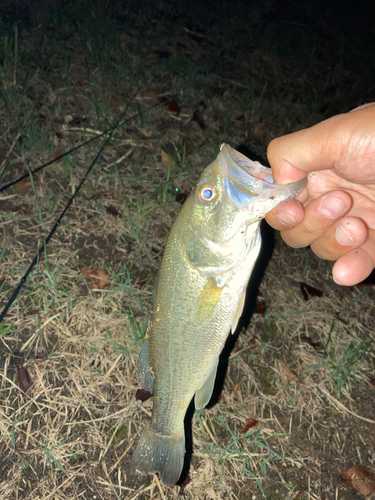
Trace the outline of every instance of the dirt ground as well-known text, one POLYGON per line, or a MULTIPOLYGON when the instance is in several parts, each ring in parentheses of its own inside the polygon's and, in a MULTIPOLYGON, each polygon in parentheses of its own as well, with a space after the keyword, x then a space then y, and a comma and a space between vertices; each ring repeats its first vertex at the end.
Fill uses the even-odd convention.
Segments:
POLYGON ((237 334, 230 337, 222 357, 213 399, 204 411, 191 410, 186 420, 188 462, 179 487, 167 488, 155 477, 141 477, 130 471, 130 459, 136 443, 151 414, 152 398, 142 403, 136 396, 135 365, 151 311, 153 291, 166 237, 183 202, 204 168, 216 157, 221 143, 247 148, 250 158, 266 160, 267 143, 273 138, 311 125, 375 98, 373 66, 368 60, 375 48, 373 30, 374 10, 369 3, 352 13, 349 3, 313 4, 266 2, 100 2, 42 1, 37 4, 20 0, 0 6, 1 51, 0 224, 0 312, 6 305, 40 247, 41 255, 0 326, 0 500, 75 499, 232 499, 349 500, 363 497, 340 477, 350 466, 359 465, 375 471, 375 431, 374 280, 347 289, 332 282, 332 263, 318 259, 309 249, 292 249, 265 226, 261 257, 249 290, 245 314, 237 334), (47 246, 43 243, 92 163, 93 167, 47 246), (65 153, 64 157, 2 191, 2 187, 65 153), (102 134, 114 127, 113 135, 102 134), (86 146, 71 150, 92 139, 86 146))

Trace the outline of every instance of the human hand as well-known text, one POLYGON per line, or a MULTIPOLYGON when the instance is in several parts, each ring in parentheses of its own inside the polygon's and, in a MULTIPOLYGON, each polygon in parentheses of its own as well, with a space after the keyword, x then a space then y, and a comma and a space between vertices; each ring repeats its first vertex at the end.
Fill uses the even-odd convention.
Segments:
POLYGON ((288 200, 277 205, 266 217, 267 222, 281 233, 283 240, 289 245, 296 248, 310 245, 315 254, 324 259, 336 261, 332 269, 333 278, 337 283, 348 286, 357 284, 367 277, 375 267, 375 102, 357 108, 349 113, 335 116, 314 126, 271 141, 268 147, 267 156, 272 167, 275 183, 282 184, 293 182, 307 176, 309 181, 301 194, 294 200, 288 200))

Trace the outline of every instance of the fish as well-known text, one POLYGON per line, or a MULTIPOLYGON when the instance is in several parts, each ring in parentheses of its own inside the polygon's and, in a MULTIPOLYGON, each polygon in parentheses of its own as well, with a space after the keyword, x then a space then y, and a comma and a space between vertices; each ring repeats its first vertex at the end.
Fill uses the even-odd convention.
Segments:
POLYGON ((204 170, 195 187, 187 198, 170 231, 158 273, 151 316, 139 356, 136 377, 142 388, 153 394, 153 407, 151 419, 143 430, 132 457, 131 469, 143 473, 157 473, 165 485, 172 486, 178 482, 183 468, 185 452, 184 420, 187 409, 193 398, 196 409, 203 409, 209 402, 213 391, 220 354, 229 334, 235 331, 244 307, 246 288, 261 247, 260 220, 281 201, 298 195, 306 184, 306 179, 287 185, 274 185, 271 169, 251 160, 228 145, 222 144, 217 158, 204 170))

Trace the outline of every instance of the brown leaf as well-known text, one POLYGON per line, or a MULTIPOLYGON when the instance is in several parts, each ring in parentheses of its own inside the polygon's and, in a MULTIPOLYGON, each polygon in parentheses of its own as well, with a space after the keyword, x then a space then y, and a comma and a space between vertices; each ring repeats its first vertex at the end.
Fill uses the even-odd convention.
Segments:
POLYGON ((93 195, 88 198, 90 200, 94 200, 103 198, 107 197, 107 193, 103 191, 98 193, 97 193, 93 195))
POLYGON ((95 271, 88 267, 89 266, 84 266, 81 270, 81 272, 84 277, 86 281, 91 281, 95 280, 97 276, 95 271))
POLYGON ((120 107, 123 102, 120 98, 114 95, 110 95, 109 100, 109 107, 112 109, 116 109, 120 107))
POLYGON ((126 51, 127 47, 125 42, 121 42, 120 47, 121 51, 124 52, 126 51))
POLYGON ((310 299, 310 295, 312 297, 316 296, 319 297, 323 296, 323 291, 320 290, 309 285, 304 282, 300 282, 300 289, 304 299, 306 301, 310 299))
POLYGON ((88 86, 88 82, 84 78, 80 77, 75 80, 75 85, 77 86, 84 87, 88 86))
POLYGON ((111 206, 106 206, 106 209, 107 213, 108 213, 114 217, 118 217, 121 218, 121 215, 118 210, 114 207, 110 205, 111 206))
POLYGON ((18 382, 21 389, 25 394, 30 387, 31 387, 32 383, 28 372, 26 368, 21 364, 17 364, 16 367, 18 379, 18 382))
POLYGON ((267 304, 265 300, 257 299, 256 304, 254 311, 255 314, 260 314, 263 318, 265 315, 267 307, 267 304))
POLYGON ((166 107, 167 111, 176 113, 177 115, 178 116, 179 116, 181 109, 176 100, 170 100, 166 102, 166 107))
POLYGON ((258 123, 254 125, 253 134, 253 138, 260 141, 263 140, 264 137, 266 133, 266 124, 264 123, 258 123))
POLYGON ((4 277, 6 276, 2 276, 1 278, 0 276, 0 287, 2 285, 6 278, 4 277))
POLYGON ((187 485, 191 482, 191 479, 189 474, 187 474, 187 475, 183 482, 180 484, 176 483, 178 484, 179 487, 180 485, 181 490, 187 485))
POLYGON ((297 375, 295 371, 294 371, 287 365, 281 360, 279 360, 279 361, 281 365, 284 369, 286 378, 294 382, 301 382, 297 375))
POLYGON ((57 160, 58 157, 64 154, 64 152, 60 150, 57 150, 52 153, 51 158, 53 161, 54 159, 56 163, 59 163, 61 160, 61 158, 57 160))
POLYGON ((31 316, 34 315, 38 314, 39 310, 40 309, 32 309, 34 310, 29 310, 27 313, 27 315, 31 316))
MULTIPOLYGON (((31 179, 29 175, 27 177, 20 181, 15 184, 15 185, 17 189, 21 195, 24 195, 31 189, 32 185, 31 179)), ((34 173, 33 177, 34 183, 37 183, 38 179, 38 175, 34 173)))
POLYGON ((341 476, 341 480, 353 488, 357 492, 364 496, 368 496, 375 493, 375 475, 372 471, 365 467, 361 465, 355 465, 347 470, 342 472, 341 476))
POLYGON ((256 344, 257 337, 255 336, 257 335, 253 335, 250 339, 249 341, 249 345, 252 346, 256 344))
POLYGON ((133 278, 131 281, 131 283, 132 285, 140 288, 146 284, 146 280, 139 278, 133 278))
POLYGON ((63 138, 63 134, 60 132, 56 131, 55 134, 56 138, 60 140, 64 139, 63 138))
POLYGON ((172 160, 170 156, 163 150, 161 150, 161 160, 164 165, 168 167, 172 162, 172 160))
POLYGON ((247 433, 249 430, 250 429, 258 427, 259 423, 259 421, 251 417, 250 418, 246 418, 245 424, 243 428, 240 432, 240 435, 243 434, 247 433))
POLYGON ((31 354, 31 357, 34 359, 44 359, 48 357, 46 353, 43 351, 35 351, 35 353, 31 354))
POLYGON ((86 62, 86 67, 89 69, 95 70, 97 68, 97 64, 95 63, 86 62))
POLYGON ((96 283, 93 283, 92 286, 93 289, 98 289, 102 290, 109 282, 109 274, 108 274, 102 269, 100 270, 98 270, 97 273, 96 283))
POLYGON ((320 351, 324 349, 324 346, 322 342, 321 341, 315 342, 309 337, 304 335, 302 337, 301 335, 301 340, 307 343, 311 346, 317 351, 320 351))
POLYGON ((136 392, 135 397, 142 402, 144 402, 153 396, 153 394, 143 389, 138 389, 136 392))
POLYGON ((21 215, 26 215, 27 213, 25 208, 20 206, 16 206, 15 208, 14 206, 13 212, 18 214, 21 215))
POLYGON ((205 127, 205 122, 202 113, 198 110, 196 110, 193 115, 192 120, 196 122, 197 122, 201 129, 204 129, 205 127))
POLYGON ((240 383, 237 383, 234 387, 230 395, 230 397, 235 398, 237 395, 238 391, 240 387, 240 383))

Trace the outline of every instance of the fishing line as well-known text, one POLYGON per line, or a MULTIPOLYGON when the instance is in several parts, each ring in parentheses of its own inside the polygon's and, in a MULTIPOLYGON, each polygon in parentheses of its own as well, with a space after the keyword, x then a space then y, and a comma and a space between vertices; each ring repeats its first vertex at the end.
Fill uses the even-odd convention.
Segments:
MULTIPOLYGON (((47 245, 61 222, 65 214, 71 205, 74 199, 102 153, 109 144, 117 131, 123 124, 132 120, 143 113, 149 111, 163 103, 158 103, 135 114, 126 120, 120 121, 113 127, 100 135, 72 149, 70 152, 75 150, 92 141, 109 133, 110 134, 106 139, 74 192, 47 237, 46 237, 30 265, 11 296, 6 305, 0 314, 0 323, 2 322, 9 309, 38 261, 41 255, 46 249, 47 245)), ((58 158, 40 167, 39 167, 30 173, 33 173, 56 161, 58 158)), ((28 174, 10 184, 11 185, 28 176, 28 174)), ((10 186, 1 187, 0 191, 10 186)), ((65 153, 62 157, 69 153, 65 153)))
MULTIPOLYGON (((131 121, 135 118, 141 115, 148 112, 166 102, 168 100, 164 99, 162 101, 157 103, 147 108, 136 113, 130 117, 119 122, 113 127, 92 138, 77 146, 62 154, 50 161, 38 167, 31 171, 31 175, 38 172, 48 166, 60 160, 64 157, 74 152, 84 146, 94 141, 120 127, 126 123, 131 121)), ((0 193, 4 191, 15 184, 21 181, 29 176, 29 171, 17 179, 6 184, 0 187, 0 193)))

